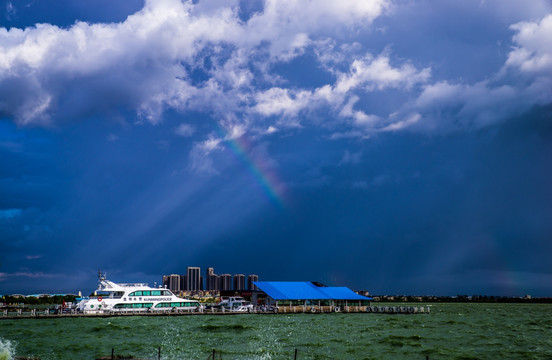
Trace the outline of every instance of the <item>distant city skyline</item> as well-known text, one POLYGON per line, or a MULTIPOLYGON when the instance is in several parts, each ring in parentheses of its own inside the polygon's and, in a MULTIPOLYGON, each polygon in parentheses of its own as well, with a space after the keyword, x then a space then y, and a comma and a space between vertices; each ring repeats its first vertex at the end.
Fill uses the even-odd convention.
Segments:
POLYGON ((187 267, 186 274, 167 274, 162 276, 162 286, 167 288, 176 293, 183 291, 216 291, 214 292, 233 290, 254 290, 258 288, 253 283, 253 281, 258 281, 259 277, 257 274, 248 274, 247 277, 243 274, 225 274, 217 275, 214 271, 214 267, 207 267, 205 270, 205 276, 201 276, 201 267, 190 266, 192 267, 187 267))

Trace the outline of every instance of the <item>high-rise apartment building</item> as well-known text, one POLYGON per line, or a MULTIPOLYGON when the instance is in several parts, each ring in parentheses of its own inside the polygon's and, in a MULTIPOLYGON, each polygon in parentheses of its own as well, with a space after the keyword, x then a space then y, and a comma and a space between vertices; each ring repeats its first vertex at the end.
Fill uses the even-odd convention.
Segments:
POLYGON ((219 290, 222 291, 232 290, 232 275, 230 274, 223 274, 219 276, 220 280, 220 283, 219 290))
POLYGON ((235 276, 234 274, 233 285, 233 290, 245 290, 245 275, 243 274, 236 274, 235 276))
POLYGON ((213 267, 208 267, 205 272, 204 276, 202 276, 200 267, 188 267, 186 274, 181 275, 175 274, 167 275, 163 275, 163 286, 169 289, 173 292, 177 294, 182 291, 198 291, 205 290, 213 292, 236 290, 259 290, 253 283, 258 281, 258 275, 254 274, 247 275, 247 279, 244 274, 237 274, 233 276, 229 274, 216 275, 213 267))
POLYGON ((210 267, 206 269, 205 284, 205 289, 208 291, 218 291, 219 289, 219 277, 218 275, 214 273, 214 268, 210 267))
POLYGON ((187 285, 187 275, 180 275, 180 290, 182 291, 186 291, 188 290, 187 285))
POLYGON ((193 291, 202 290, 203 286, 202 287, 201 280, 200 267, 188 267, 187 270, 187 291, 193 291))
POLYGON ((181 290, 180 283, 180 275, 175 274, 171 274, 170 276, 169 274, 168 284, 169 284, 168 288, 174 293, 178 294, 181 290))
POLYGON ((212 267, 208 267, 206 270, 206 278, 208 278, 210 276, 215 274, 214 272, 214 268, 212 267))
POLYGON ((253 274, 249 274, 247 278, 247 290, 259 290, 257 289, 259 288, 252 283, 258 281, 258 275, 253 274))

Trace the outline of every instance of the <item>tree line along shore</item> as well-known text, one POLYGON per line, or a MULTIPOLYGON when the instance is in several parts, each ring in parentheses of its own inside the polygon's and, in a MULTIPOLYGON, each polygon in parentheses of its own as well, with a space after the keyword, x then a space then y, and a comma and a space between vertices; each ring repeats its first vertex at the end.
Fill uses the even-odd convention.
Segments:
POLYGON ((375 302, 408 302, 445 303, 552 303, 552 297, 532 297, 528 295, 521 297, 500 296, 484 295, 467 295, 445 296, 424 295, 424 296, 392 295, 371 295, 375 302))

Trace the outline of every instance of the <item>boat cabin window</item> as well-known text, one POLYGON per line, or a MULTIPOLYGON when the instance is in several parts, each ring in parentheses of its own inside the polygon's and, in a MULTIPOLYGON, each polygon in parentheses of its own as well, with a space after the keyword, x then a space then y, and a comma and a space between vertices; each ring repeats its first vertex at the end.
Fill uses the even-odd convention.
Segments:
POLYGON ((155 290, 151 291, 147 290, 142 290, 144 291, 135 291, 129 294, 129 296, 170 296, 172 295, 170 291, 166 290, 155 290))
POLYGON ((114 297, 116 298, 120 298, 124 295, 124 291, 117 291, 119 292, 114 292, 114 297))
POLYGON ((115 304, 114 308, 120 309, 121 308, 151 308, 153 305, 153 303, 130 303, 132 304, 126 303, 115 304))
POLYGON ((195 307, 199 306, 199 303, 195 302, 171 302, 173 303, 163 302, 165 303, 160 303, 155 306, 156 308, 167 307, 165 308, 174 307, 195 307))

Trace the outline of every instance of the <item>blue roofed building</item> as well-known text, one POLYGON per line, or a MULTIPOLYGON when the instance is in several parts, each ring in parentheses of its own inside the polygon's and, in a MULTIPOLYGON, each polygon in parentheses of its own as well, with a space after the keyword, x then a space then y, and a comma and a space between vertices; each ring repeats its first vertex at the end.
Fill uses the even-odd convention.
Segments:
POLYGON ((360 295, 346 287, 326 287, 319 283, 307 282, 291 282, 269 281, 263 281, 254 283, 260 290, 266 294, 266 304, 292 308, 298 306, 303 307, 303 312, 307 306, 313 311, 327 307, 337 310, 347 308, 350 306, 369 306, 369 302, 374 299, 372 298, 360 295))

